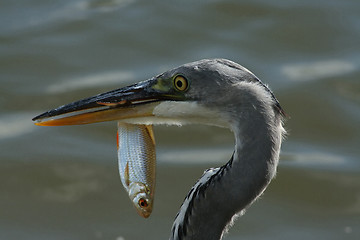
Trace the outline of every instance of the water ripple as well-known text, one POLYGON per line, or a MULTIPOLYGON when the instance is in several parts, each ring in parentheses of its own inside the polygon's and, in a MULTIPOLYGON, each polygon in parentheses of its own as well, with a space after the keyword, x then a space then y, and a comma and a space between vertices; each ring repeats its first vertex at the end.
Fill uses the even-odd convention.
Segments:
POLYGON ((20 112, 12 114, 8 114, 0 116, 0 140, 8 138, 11 138, 21 136, 24 134, 27 134, 31 132, 35 129, 35 125, 34 124, 33 125, 31 120, 33 116, 36 116, 34 112, 20 112))
POLYGON ((130 83, 134 81, 135 76, 132 72, 124 71, 115 71, 111 72, 107 72, 85 76, 84 77, 74 78, 50 85, 46 88, 45 92, 50 94, 59 93, 87 88, 97 87, 101 86, 121 83, 125 85, 130 83))
POLYGON ((307 81, 336 76, 338 76, 350 73, 356 70, 356 65, 350 61, 342 60, 338 60, 328 60, 306 63, 302 63, 286 65, 282 67, 281 71, 288 79, 296 81, 307 81))

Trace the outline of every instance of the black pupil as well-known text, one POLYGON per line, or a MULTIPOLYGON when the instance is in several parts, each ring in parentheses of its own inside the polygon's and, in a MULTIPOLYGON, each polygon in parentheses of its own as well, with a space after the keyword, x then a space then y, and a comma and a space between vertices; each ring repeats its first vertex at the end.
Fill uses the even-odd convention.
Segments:
POLYGON ((178 88, 182 88, 183 84, 184 83, 180 80, 178 80, 176 84, 177 84, 178 88))

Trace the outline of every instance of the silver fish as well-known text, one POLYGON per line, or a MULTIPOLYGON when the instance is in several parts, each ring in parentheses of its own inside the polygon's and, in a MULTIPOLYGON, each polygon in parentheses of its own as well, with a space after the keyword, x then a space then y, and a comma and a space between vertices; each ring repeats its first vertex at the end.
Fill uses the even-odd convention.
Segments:
POLYGON ((127 191, 131 200, 140 216, 145 218, 149 217, 152 211, 154 199, 155 181, 156 156, 155 149, 155 141, 152 126, 150 125, 137 125, 118 122, 117 142, 119 170, 121 180, 124 187, 127 191))

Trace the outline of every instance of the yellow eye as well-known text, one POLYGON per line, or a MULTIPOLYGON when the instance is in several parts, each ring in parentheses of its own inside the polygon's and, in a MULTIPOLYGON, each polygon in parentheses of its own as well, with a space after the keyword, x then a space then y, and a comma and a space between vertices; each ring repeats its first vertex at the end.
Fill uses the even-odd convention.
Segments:
POLYGON ((184 91, 187 90, 188 86, 188 82, 186 78, 180 75, 177 75, 174 79, 174 85, 176 89, 176 90, 180 91, 184 91))
POLYGON ((144 208, 145 206, 145 209, 148 205, 147 201, 145 199, 141 198, 142 199, 139 199, 138 203, 140 207, 144 208))

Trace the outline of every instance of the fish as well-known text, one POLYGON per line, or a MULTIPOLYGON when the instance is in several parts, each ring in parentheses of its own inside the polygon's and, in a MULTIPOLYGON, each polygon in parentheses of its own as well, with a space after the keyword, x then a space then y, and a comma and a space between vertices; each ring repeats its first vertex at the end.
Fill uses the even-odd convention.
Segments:
POLYGON ((122 184, 128 193, 129 197, 136 209, 139 215, 145 218, 149 217, 153 209, 156 174, 156 159, 155 140, 152 125, 141 125, 125 123, 118 121, 117 134, 117 147, 119 171, 122 184))

